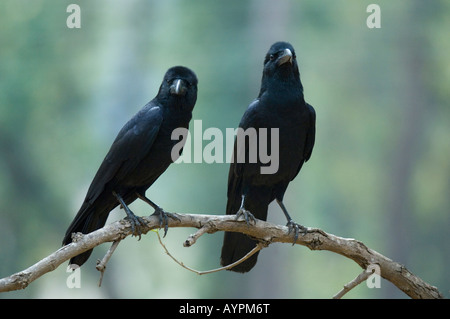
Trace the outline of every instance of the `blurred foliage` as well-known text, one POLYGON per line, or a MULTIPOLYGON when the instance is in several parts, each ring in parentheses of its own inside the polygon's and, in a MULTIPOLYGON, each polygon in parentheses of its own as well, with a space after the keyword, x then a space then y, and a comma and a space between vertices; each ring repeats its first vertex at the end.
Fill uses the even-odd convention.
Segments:
MULTIPOLYGON (((377 1, 381 8, 381 30, 366 27, 367 7, 372 1, 315 0, 295 1, 166 1, 120 0, 76 1, 81 7, 81 29, 66 28, 67 6, 75 1, 28 0, 1 0, 0 9, 0 278, 22 270, 59 248, 66 229, 81 204, 90 182, 119 129, 142 105, 155 96, 165 70, 174 65, 187 65, 199 76, 199 95, 193 119, 201 119, 204 127, 236 127, 246 107, 258 94, 264 54, 273 42, 285 39, 296 48, 306 99, 317 111, 317 138, 313 156, 286 192, 286 205, 297 222, 322 229, 340 236, 356 238, 388 257, 404 264, 414 273, 438 288, 448 297, 450 278, 446 272, 449 262, 450 162, 449 53, 450 5, 446 0, 377 1)), ((64 265, 33 283, 25 290, 4 294, 0 298, 108 298, 329 298, 361 271, 353 261, 328 252, 311 252, 305 248, 274 244, 261 253, 257 266, 246 275, 227 272, 199 276, 182 269, 165 255, 153 233, 138 241, 130 237, 121 244, 110 262, 101 289, 96 286, 99 275, 95 270, 95 260, 106 252, 106 245, 96 248, 90 260, 82 269, 82 289, 69 289, 66 285, 67 274, 64 265)), ((169 212, 224 214, 228 164, 185 164, 171 166, 146 194, 169 212)), ((193 268, 204 270, 218 267, 222 233, 205 236, 192 248, 183 248, 181 244, 192 229, 171 229, 164 240, 172 254, 193 268)), ((381 289, 368 289, 364 284, 348 294, 347 298, 405 298, 404 294, 383 280, 381 289)), ((271 204, 269 221, 285 223, 279 207, 271 204)), ((139 215, 150 215, 148 207, 137 202, 131 208, 139 215)), ((118 209, 111 214, 111 221, 125 216, 118 209)))

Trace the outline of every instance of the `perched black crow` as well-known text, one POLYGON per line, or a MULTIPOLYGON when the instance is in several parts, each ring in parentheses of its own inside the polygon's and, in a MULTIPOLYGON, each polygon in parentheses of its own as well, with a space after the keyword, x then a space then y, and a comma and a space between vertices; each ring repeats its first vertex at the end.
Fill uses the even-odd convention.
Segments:
MULTIPOLYGON (((171 156, 173 146, 182 140, 172 140, 172 131, 177 128, 188 128, 192 113, 197 97, 197 77, 190 69, 180 66, 169 68, 165 75, 156 97, 148 103, 134 116, 127 122, 118 134, 95 176, 90 186, 83 204, 65 234, 63 245, 69 244, 72 240, 72 232, 89 233, 104 226, 110 211, 120 204, 124 209, 132 224, 134 235, 140 235, 141 219, 133 214, 127 205, 139 198, 151 205, 159 216, 167 233, 167 216, 171 217, 169 213, 165 212, 145 196, 145 192, 169 166, 176 159, 171 156)), ((89 250, 71 259, 70 263, 80 266, 88 259, 93 250, 89 250)))
MULTIPOLYGON (((226 214, 231 215, 236 213, 236 218, 243 215, 247 223, 254 218, 266 220, 269 205, 275 198, 287 218, 289 230, 295 232, 295 241, 298 237, 299 231, 305 232, 304 227, 292 221, 283 203, 283 197, 290 182, 296 177, 302 166, 310 157, 313 149, 315 138, 315 124, 316 116, 313 107, 305 102, 295 52, 291 44, 284 42, 277 42, 271 46, 265 58, 260 92, 256 100, 251 103, 244 114, 239 125, 244 131, 254 128, 257 132, 258 142, 258 160, 252 162, 256 148, 250 143, 238 145, 239 139, 235 140, 235 153, 229 170, 226 214), (274 163, 267 163, 261 160, 261 145, 272 152, 271 156, 274 163), (264 172, 264 168, 268 168, 268 164, 274 164, 271 170, 264 172), (267 132, 262 135, 263 129, 267 132)), ((242 258, 256 246, 256 241, 241 233, 225 232, 221 256, 221 265, 226 266, 242 258)), ((248 272, 253 268, 257 260, 256 254, 230 270, 238 272, 248 272)))

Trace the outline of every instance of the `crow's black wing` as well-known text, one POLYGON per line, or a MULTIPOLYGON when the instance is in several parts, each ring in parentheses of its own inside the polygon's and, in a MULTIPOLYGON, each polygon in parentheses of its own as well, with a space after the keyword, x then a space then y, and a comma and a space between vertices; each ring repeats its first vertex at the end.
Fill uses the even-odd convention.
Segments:
POLYGON ((141 110, 131 119, 126 123, 119 133, 102 163, 93 180, 86 196, 86 201, 92 203, 101 193, 107 183, 114 179, 119 182, 126 177, 128 173, 135 169, 144 157, 149 153, 154 142, 158 134, 163 118, 162 111, 160 107, 149 104, 141 110))
MULTIPOLYGON (((229 200, 234 201, 238 200, 240 202, 241 193, 240 188, 242 185, 242 176, 245 164, 248 157, 249 145, 248 141, 241 140, 244 143, 237 144, 238 138, 236 137, 234 146, 232 163, 230 165, 228 180, 228 196, 229 200), (238 199, 234 198, 238 193, 238 199), (244 162, 240 162, 240 160, 244 160, 244 162)), ((245 131, 250 128, 254 128, 257 129, 258 125, 258 108, 259 100, 257 99, 249 105, 240 122, 239 128, 245 131)), ((234 206, 230 212, 227 208, 227 214, 235 214, 237 211, 234 206)), ((235 205, 229 205, 230 208, 235 205)))
POLYGON ((306 162, 310 159, 313 149, 315 141, 315 135, 316 127, 315 129, 316 118, 316 114, 314 109, 310 104, 306 103, 307 108, 308 110, 309 118, 309 122, 310 124, 306 136, 305 144, 303 152, 303 158, 299 164, 299 165, 295 174, 291 180, 292 180, 297 176, 303 165, 305 161, 306 162))
POLYGON ((313 149, 315 141, 316 127, 316 114, 314 109, 310 104, 306 103, 309 112, 310 120, 310 126, 308 132, 307 131, 306 142, 304 152, 304 158, 305 162, 309 160, 311 156, 313 149))

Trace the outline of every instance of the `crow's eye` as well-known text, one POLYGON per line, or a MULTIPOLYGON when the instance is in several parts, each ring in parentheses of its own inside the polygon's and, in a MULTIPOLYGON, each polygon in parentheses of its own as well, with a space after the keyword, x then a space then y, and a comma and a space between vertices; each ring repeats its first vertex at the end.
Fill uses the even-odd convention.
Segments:
POLYGON ((273 61, 275 59, 275 55, 271 54, 270 56, 270 60, 273 61))

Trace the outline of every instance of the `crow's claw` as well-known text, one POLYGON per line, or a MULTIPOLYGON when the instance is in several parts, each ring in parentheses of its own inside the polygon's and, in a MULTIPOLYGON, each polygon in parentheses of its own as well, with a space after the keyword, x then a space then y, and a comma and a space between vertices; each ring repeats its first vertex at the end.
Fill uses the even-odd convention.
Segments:
POLYGON ((301 235, 303 236, 307 234, 307 227, 304 226, 296 223, 291 220, 289 220, 286 226, 288 227, 288 235, 289 233, 290 235, 291 231, 294 231, 294 240, 293 245, 295 244, 298 238, 299 233, 303 234, 301 235))
POLYGON ((164 233, 163 237, 165 237, 167 233, 168 229, 168 218, 172 218, 172 219, 180 221, 180 219, 174 214, 167 212, 166 212, 161 208, 157 208, 153 214, 158 216, 160 220, 160 228, 164 228, 164 233))
POLYGON ((237 211, 235 220, 239 219, 240 216, 243 216, 247 224, 248 225, 250 226, 249 220, 252 220, 254 224, 256 223, 256 219, 253 214, 249 211, 243 208, 240 208, 238 212, 237 211))
POLYGON ((142 239, 141 238, 142 232, 141 227, 142 227, 146 224, 144 220, 140 217, 135 215, 130 211, 129 214, 127 211, 127 216, 125 219, 129 220, 131 225, 132 233, 133 236, 137 236, 139 237, 138 240, 142 239))

